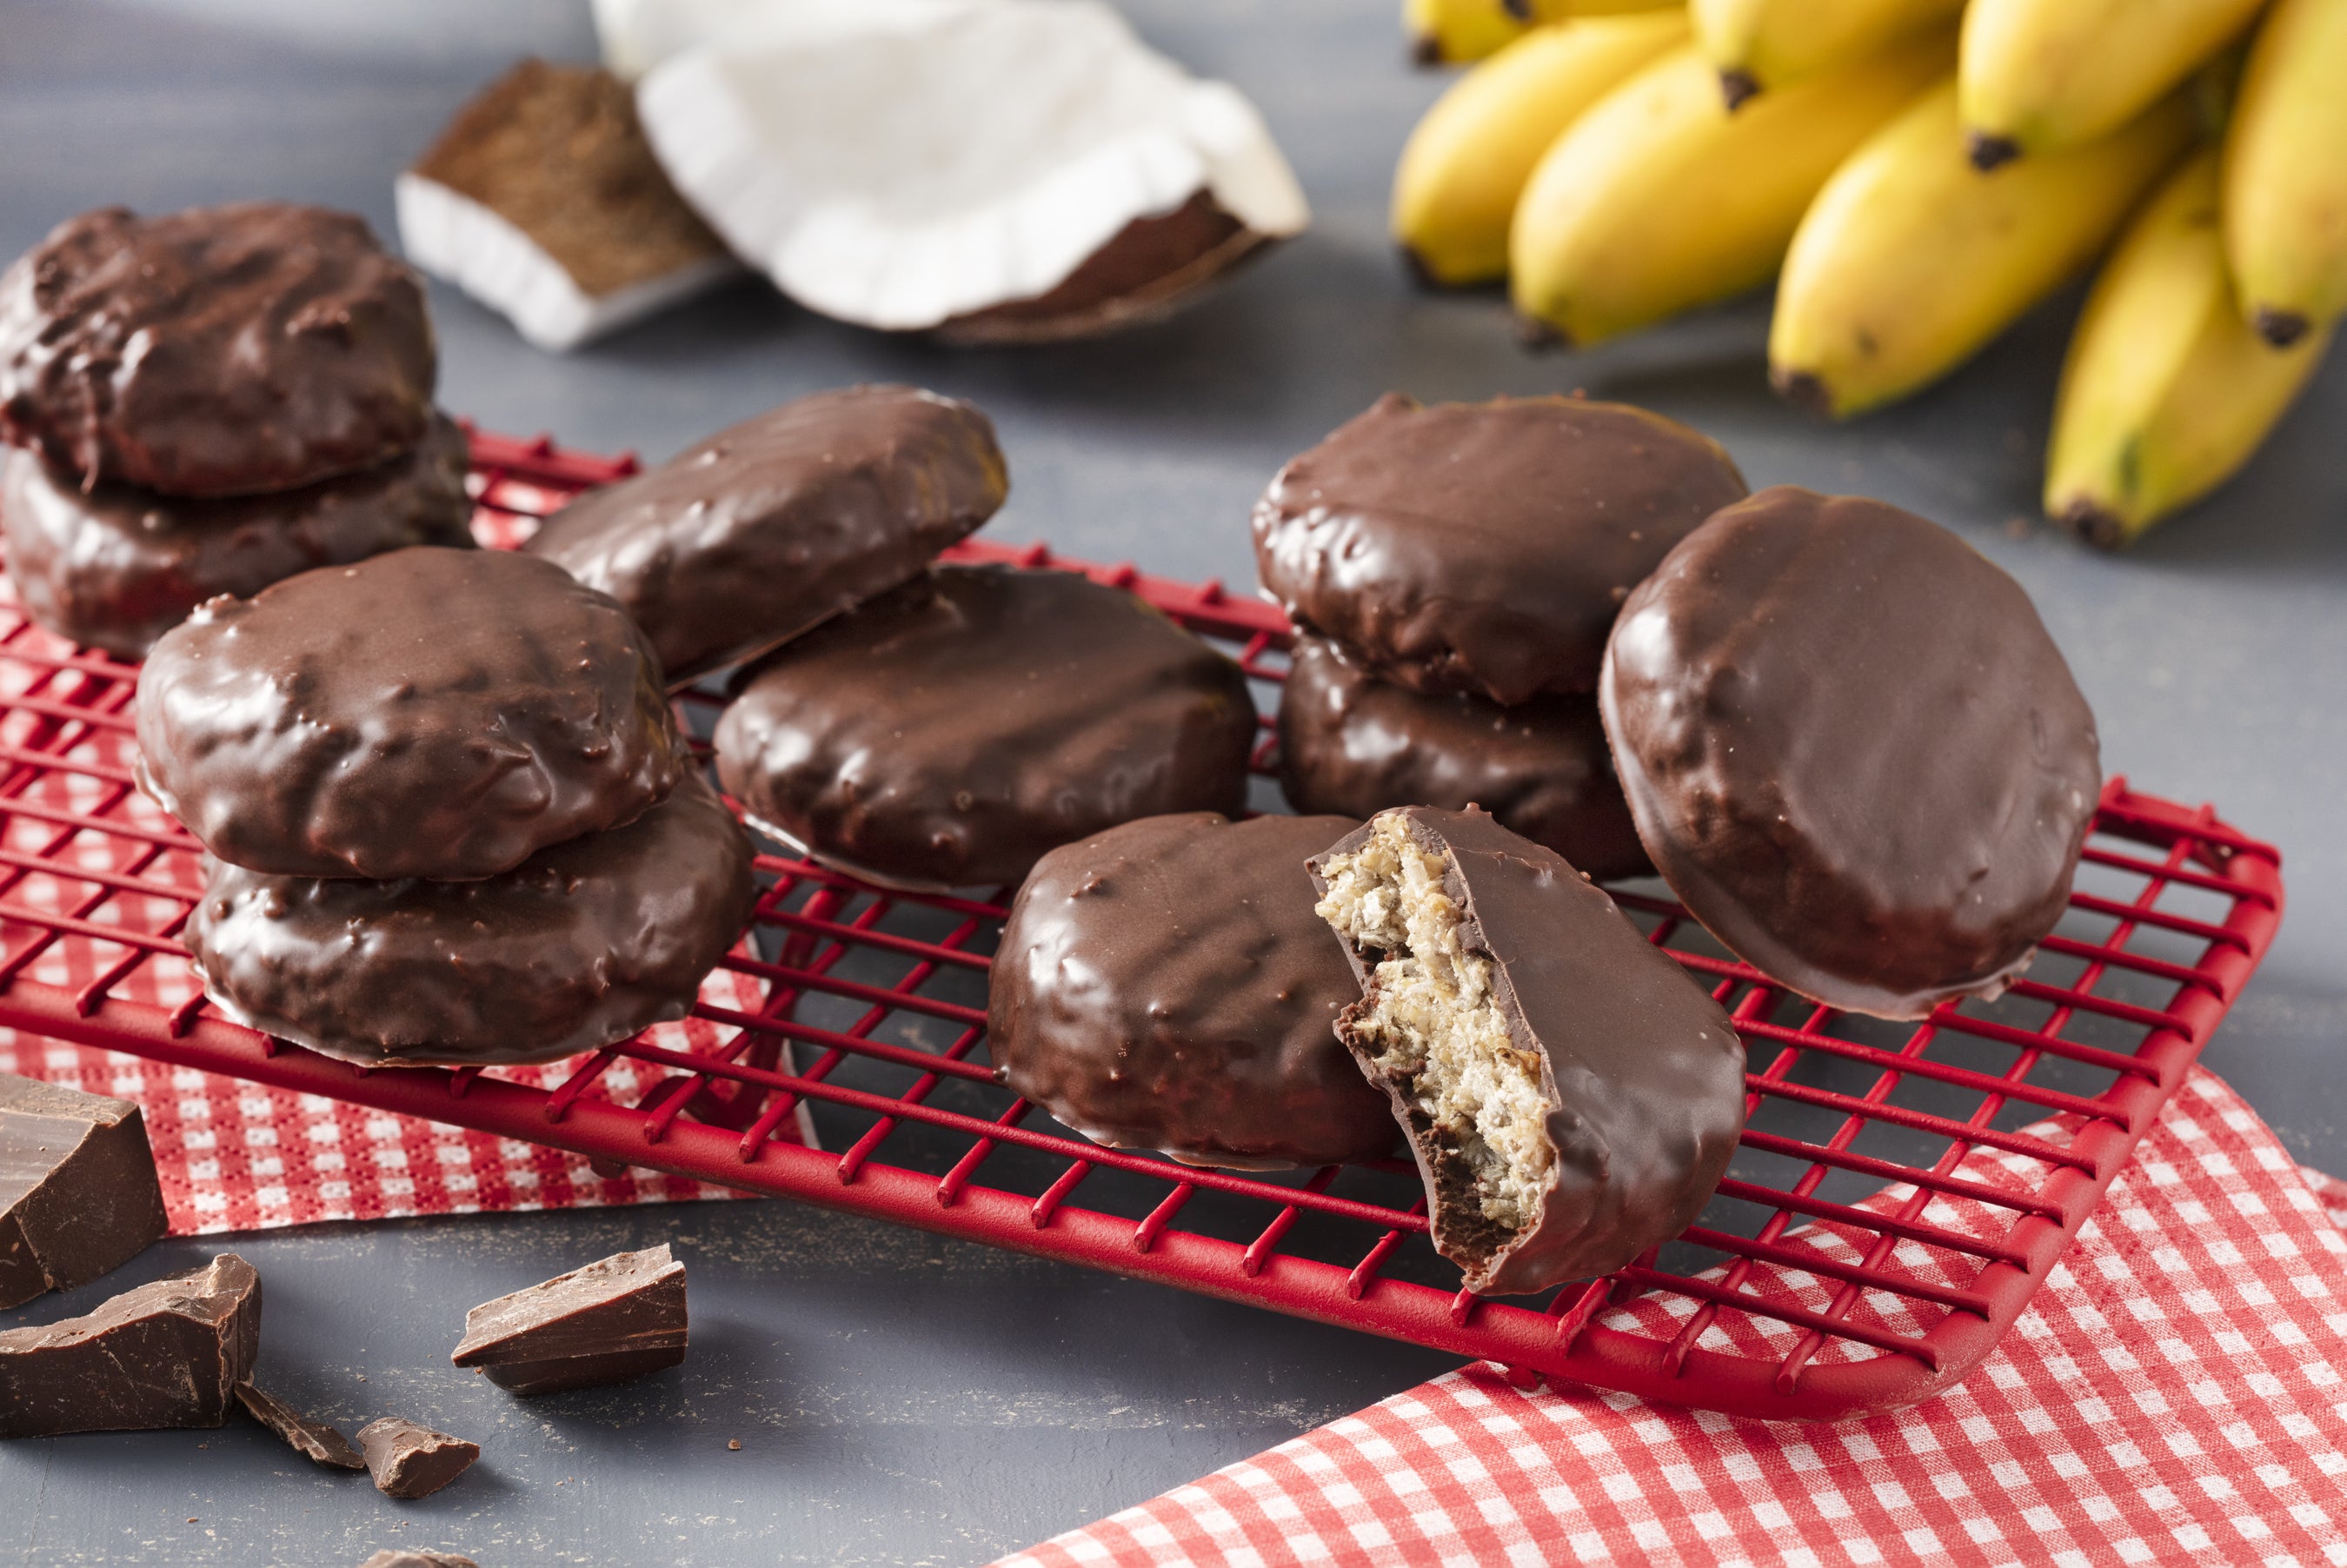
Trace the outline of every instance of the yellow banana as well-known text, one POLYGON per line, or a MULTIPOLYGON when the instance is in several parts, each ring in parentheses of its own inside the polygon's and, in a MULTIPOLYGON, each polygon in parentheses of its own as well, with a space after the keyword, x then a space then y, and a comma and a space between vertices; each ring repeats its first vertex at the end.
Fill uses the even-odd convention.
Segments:
POLYGON ((2212 489, 2247 462, 2319 364, 2331 333, 2320 325, 2280 352, 2261 342, 2235 309, 2219 233, 2219 156, 2209 150, 2189 160, 2144 208, 2098 276, 2069 348, 2055 416, 2045 495, 2046 515, 2098 545, 2111 548, 2130 542, 2157 520, 2212 489))
POLYGON ((1683 0, 1403 0, 1403 26, 1415 59, 1424 66, 1466 63, 1481 59, 1537 27, 1574 18, 1682 8, 1683 0))
POLYGON ((1983 169, 2024 153, 2033 155, 2099 138, 2143 113, 2249 26, 2266 0, 1972 0, 1963 15, 1961 52, 1961 114, 1973 161, 1983 169))
POLYGON ((1737 114, 1727 111, 1711 63, 1692 44, 1667 54, 1623 83, 1572 124, 1541 159, 1519 201, 1511 233, 1510 261, 1514 303, 1534 333, 1585 345, 1758 286, 1773 273, 1809 200, 1841 159, 1949 67, 1954 41, 1943 31, 1907 40, 1857 65, 1765 95, 1737 114))
POLYGON ((2284 347, 2347 311, 2347 0, 2279 0, 2252 44, 2225 148, 2222 176, 2224 239, 2240 309, 2270 343, 2284 347))
POLYGON ((1519 195, 1540 157, 1571 121, 1627 76, 1688 36, 1684 12, 1660 12, 1581 20, 1535 30, 1472 68, 1432 106, 1407 142, 1396 173, 1391 218, 1392 232, 1419 275, 1433 283, 1456 286, 1498 279, 1507 271, 1509 227, 1519 195))
POLYGON ((1756 93, 1844 67, 1912 32, 1953 19, 1963 8, 1963 0, 1690 0, 1689 10, 1696 38, 1719 74, 1728 106, 1733 108, 1756 93))
POLYGON ((2092 259, 2153 180, 2175 161, 2192 136, 2189 96, 2178 93, 2111 137, 1983 174, 1968 162, 1957 116, 1957 87, 1951 79, 1883 128, 1834 173, 1803 218, 1784 263, 1769 341, 1771 379, 1778 393, 1840 418, 1903 395, 1947 374, 2092 259))

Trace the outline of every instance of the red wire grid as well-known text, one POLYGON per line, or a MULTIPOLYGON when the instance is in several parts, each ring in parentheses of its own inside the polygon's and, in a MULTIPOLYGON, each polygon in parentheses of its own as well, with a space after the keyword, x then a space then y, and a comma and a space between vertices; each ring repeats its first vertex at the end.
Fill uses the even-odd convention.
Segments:
MULTIPOLYGON (((641 1165, 1096 1267, 1506 1365, 1523 1384, 1546 1375, 1738 1414, 1823 1419, 1914 1402, 1965 1376, 2013 1324, 2184 1077, 2267 949, 2283 911, 2279 854, 2198 809, 2108 785, 2068 916, 2027 976, 1999 1000, 1943 1006, 1918 1026, 1845 1017, 1791 997, 1720 948, 1653 882, 1615 888, 1622 904, 1728 1008, 1749 1050, 1748 1129, 1729 1175, 1695 1228, 1614 1276, 1532 1297, 1476 1298, 1432 1250, 1416 1172, 1401 1158, 1279 1176, 1198 1169, 1085 1142, 995 1085, 982 1057, 986 968, 1010 889, 971 898, 887 891, 790 856, 763 855, 753 942, 728 963, 764 989, 755 1011, 702 1006, 720 1042, 702 1054, 634 1040, 582 1057, 551 1091, 477 1069, 360 1069, 266 1037, 220 1017, 192 987, 177 937, 197 888, 193 841, 134 790, 128 766, 135 667, 67 645, 29 624, 0 602, 0 1025, 583 1153, 607 1166, 641 1165), (629 1104, 598 1088, 620 1058, 653 1069, 654 1087, 629 1104), (77 986, 42 980, 39 960, 79 944, 77 986), (809 1112, 821 1145, 797 1137, 809 1112)), ((1273 702, 1290 630, 1276 608, 1224 590, 971 539, 950 558, 1074 570, 1134 592, 1235 655, 1273 702)), ((569 495, 632 472, 634 463, 473 433, 483 538, 509 546, 569 495)), ((682 699, 687 725, 705 735, 720 697, 698 691, 682 699)))

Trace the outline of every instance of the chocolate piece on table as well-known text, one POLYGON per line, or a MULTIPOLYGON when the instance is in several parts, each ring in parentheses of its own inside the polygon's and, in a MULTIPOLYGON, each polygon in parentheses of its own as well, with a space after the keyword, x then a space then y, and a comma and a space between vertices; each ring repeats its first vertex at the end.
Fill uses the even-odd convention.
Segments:
POLYGON ((51 1290, 73 1289, 112 1270, 168 1233, 168 1222, 143 1116, 135 1103, 0 1073, 0 1308, 13 1307, 51 1290))
POLYGON ((477 879, 510 870, 544 847, 630 822, 666 795, 689 765, 649 647, 620 607, 549 563, 506 551, 415 548, 297 575, 246 600, 214 600, 158 641, 141 674, 136 703, 139 783, 221 860, 265 873, 323 877, 477 879))
POLYGON ((183 935, 208 994, 231 1018, 264 1031, 366 1066, 547 1061, 616 1041, 686 1013, 702 979, 740 937, 756 900, 750 838, 696 771, 664 801, 627 826, 569 840, 499 876, 467 883, 279 877, 210 861, 205 891, 183 935))
POLYGON ((1303 860, 1357 825, 1357 818, 1266 815, 1236 824, 1214 812, 1145 817, 1050 852, 1035 866, 1010 909, 991 970, 988 1037, 997 1078, 1067 1125, 1108 1146, 1155 1149, 1191 1164, 1270 1170, 1363 1160, 1393 1153, 1397 1132, 1384 1096, 1368 1085, 1332 1032, 1337 1015, 1359 996, 1340 948, 1314 912, 1315 890, 1303 860))
POLYGON ((235 1406, 233 1389, 249 1377, 258 1348, 261 1299, 260 1277, 247 1262, 226 1253, 201 1269, 140 1286, 109 1300, 89 1315, 42 1327, 0 1331, 0 1438, 39 1437, 76 1432, 220 1427, 235 1406))
POLYGON ((648 633, 673 685, 766 651, 919 574, 933 557, 987 521, 1007 496, 1007 470, 989 420, 971 405, 905 386, 873 385, 817 394, 778 407, 710 437, 651 470, 579 497, 555 514, 525 547, 618 600, 648 633))
POLYGON ((1777 487, 1723 511, 1687 538, 1631 599, 1614 637, 1601 702, 1627 797, 1654 862, 1694 916, 1725 945, 1773 979, 1829 1006, 1894 1018, 1922 1017, 1944 999, 2001 991, 2061 917, 2099 794, 2101 773, 2095 718, 2023 589, 1950 531, 1880 502, 1777 487))
POLYGON ((283 493, 212 498, 173 497, 115 484, 85 492, 76 477, 24 448, 0 455, 0 529, 5 529, 6 569, 28 614, 46 628, 79 643, 135 661, 202 602, 221 594, 247 597, 287 577, 418 544, 471 548, 473 503, 464 488, 468 448, 462 430, 442 417, 415 449, 373 467, 283 493))
POLYGON ((1506 709, 1473 694, 1421 694, 1380 679, 1331 641, 1307 635, 1297 639, 1278 708, 1278 774, 1286 798, 1298 812, 1330 812, 1359 819, 1391 807, 1423 804, 1454 810, 1480 804, 1510 829, 1555 850, 1579 869, 1608 880, 1652 871, 1616 779, 1594 699, 1584 695, 1549 695, 1506 709))
POLYGON ((1391 394, 1280 470, 1254 510, 1253 531, 1261 582, 1301 626, 1340 641, 1390 680, 1424 692, 1470 692, 1509 705, 1545 693, 1594 691, 1608 631, 1624 597, 1684 535, 1747 489, 1734 464, 1716 443, 1678 423, 1629 405, 1554 396, 1424 406, 1391 394))
POLYGON ((456 1553, 386 1548, 378 1551, 359 1564, 357 1568, 479 1568, 475 1559, 456 1553))
POLYGON ((367 1468, 365 1460, 335 1428, 326 1423, 311 1419, 249 1382, 237 1384, 234 1395, 249 1415, 305 1457, 323 1467, 359 1471, 367 1468))
POLYGON ((368 1470, 378 1490, 392 1497, 410 1501, 430 1495, 454 1481, 479 1458, 478 1445, 435 1430, 404 1418, 385 1417, 370 1423, 357 1434, 368 1470))
POLYGON ((1506 830, 1486 814, 1414 807, 1383 814, 1310 862, 1323 917, 1338 935, 1361 980, 1364 995, 1339 1018, 1336 1031, 1389 1098, 1411 1143, 1428 1193, 1436 1249, 1462 1267, 1467 1286, 1483 1294, 1529 1293, 1570 1279, 1613 1272, 1692 1224, 1725 1173, 1744 1124, 1746 1056, 1726 1014, 1702 986, 1645 938, 1605 894, 1553 852, 1506 830))
POLYGON ((620 1254, 475 1307, 467 1314, 466 1334, 451 1358, 454 1365, 477 1368, 503 1389, 523 1395, 561 1391, 622 1381, 682 1363, 688 1340, 685 1270, 664 1244, 643 1251, 620 1254))
POLYGON ((1255 717, 1241 669, 1131 594, 1061 571, 945 566, 794 641, 742 676, 715 734, 720 779, 753 821, 823 860, 881 882, 931 888, 1018 883, 1046 851, 1133 818, 1193 809, 1235 815, 1243 808, 1255 717))
POLYGON ((288 489, 385 462, 421 441, 429 424, 436 359, 422 291, 413 272, 384 251, 361 217, 318 208, 257 201, 143 218, 116 207, 68 219, 0 274, 0 438, 35 447, 86 482, 127 484, 173 495, 212 496, 288 489))

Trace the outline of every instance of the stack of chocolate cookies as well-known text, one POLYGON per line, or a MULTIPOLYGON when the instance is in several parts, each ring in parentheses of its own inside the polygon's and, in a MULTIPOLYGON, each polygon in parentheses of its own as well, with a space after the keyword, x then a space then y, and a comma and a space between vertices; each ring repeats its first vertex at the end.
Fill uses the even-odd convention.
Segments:
POLYGON ((135 660, 206 599, 250 594, 295 573, 415 545, 470 546, 465 436, 431 404, 436 358, 423 295, 413 272, 383 251, 362 219, 318 208, 251 202, 142 219, 122 209, 102 209, 66 221, 0 276, 0 490, 7 569, 26 610, 40 624, 79 643, 135 660))

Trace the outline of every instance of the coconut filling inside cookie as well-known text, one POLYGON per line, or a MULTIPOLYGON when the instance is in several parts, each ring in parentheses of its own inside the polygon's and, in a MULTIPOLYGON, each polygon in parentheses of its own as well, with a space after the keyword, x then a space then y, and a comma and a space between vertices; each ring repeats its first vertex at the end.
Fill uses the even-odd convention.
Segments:
POLYGON ((1452 1251, 1486 1258, 1536 1220, 1555 1153, 1544 1126, 1548 1105, 1536 1050, 1526 1050, 1512 1038, 1497 994, 1495 964, 1463 940, 1464 913, 1444 889, 1444 856, 1415 841, 1399 816, 1378 820, 1370 839, 1357 852, 1330 857, 1320 869, 1328 887, 1316 912, 1358 951, 1378 956, 1364 1001, 1339 1024, 1346 1041, 1395 1088, 1409 1109, 1415 1140, 1430 1147, 1452 1251))

